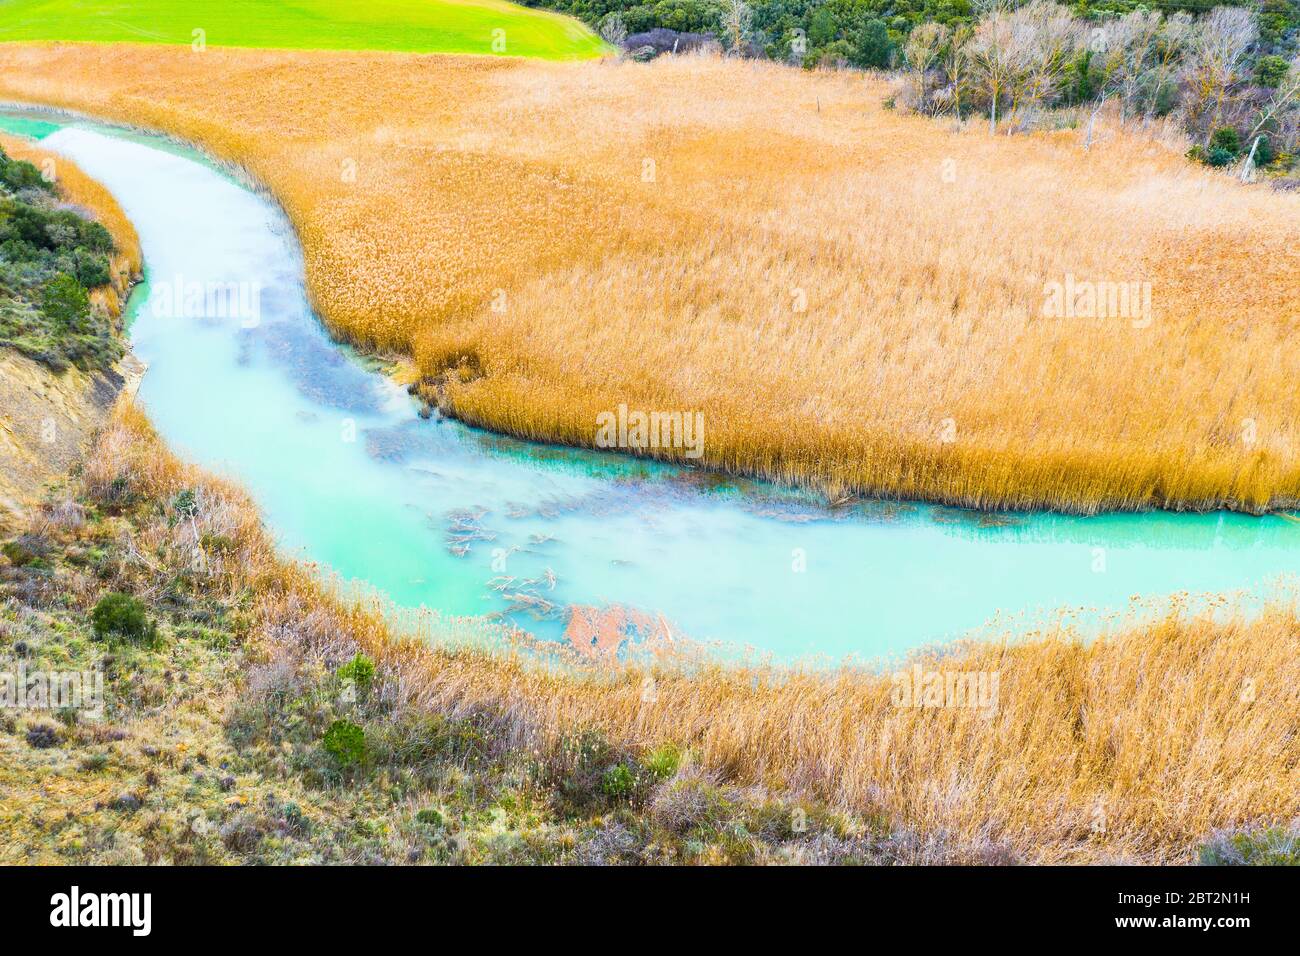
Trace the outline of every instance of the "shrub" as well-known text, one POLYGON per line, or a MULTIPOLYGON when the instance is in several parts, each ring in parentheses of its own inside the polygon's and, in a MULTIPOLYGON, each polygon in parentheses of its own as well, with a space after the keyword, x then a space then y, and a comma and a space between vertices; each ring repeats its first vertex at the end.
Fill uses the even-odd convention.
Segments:
POLYGON ((340 719, 333 722, 327 730, 322 740, 323 747, 341 769, 347 769, 361 766, 365 761, 367 754, 366 738, 363 729, 356 724, 344 719, 340 719))
POLYGON ((1212 155, 1216 149, 1226 151, 1234 157, 1241 152, 1240 136, 1233 127, 1220 127, 1215 130, 1210 138, 1208 152, 1212 155))
POLYGON ((87 291, 73 276, 61 272, 56 274, 45 284, 42 294, 41 309, 52 321, 57 329, 64 331, 74 331, 82 327, 89 316, 89 299, 87 291))
POLYGON ((1261 167, 1269 165, 1276 159, 1276 155, 1267 136, 1259 136, 1257 144, 1254 148, 1254 161, 1255 165, 1261 167))
POLYGON ((0 547, 0 551, 15 567, 21 567, 39 564, 42 559, 42 554, 38 544, 27 536, 6 542, 0 547))
POLYGON ((192 489, 186 488, 177 493, 173 501, 173 508, 180 517, 195 517, 198 513, 198 503, 196 494, 192 489))
POLYGON ((1229 150, 1219 147, 1213 147, 1206 153, 1205 160, 1206 164, 1213 167, 1219 168, 1227 166, 1231 164, 1235 158, 1235 154, 1229 150))
POLYGON ((674 775, 677 771, 681 761, 681 753, 675 745, 670 743, 662 746, 646 755, 641 762, 648 773, 657 779, 664 780, 674 775))
POLYGON ((865 22, 852 38, 850 60, 853 65, 858 67, 883 69, 889 66, 893 48, 885 23, 877 18, 865 22))
POLYGON ((1261 57, 1257 62, 1255 69, 1255 81, 1261 86, 1272 88, 1278 87, 1289 71, 1289 65, 1286 59, 1280 55, 1272 54, 1261 57))
POLYGON ((142 602, 132 596, 116 592, 110 592, 101 598, 92 612, 91 619, 95 635, 102 640, 120 639, 139 644, 152 643, 156 638, 156 624, 149 619, 146 607, 142 602))
POLYGON ((22 189, 34 188, 49 192, 53 190, 52 184, 45 179, 37 168, 30 162, 12 160, 0 149, 0 182, 11 191, 16 192, 22 189))
POLYGON ((359 697, 363 697, 368 694, 373 684, 376 673, 376 667, 373 661, 359 651, 354 658, 339 668, 337 672, 338 678, 345 684, 351 685, 356 691, 359 697))
POLYGON ((630 798, 636 788, 636 778, 631 768, 623 763, 618 763, 606 769, 602 777, 601 790, 606 796, 617 800, 630 798))
POLYGON ((419 824, 441 827, 444 822, 442 813, 436 809, 432 808, 423 808, 416 813, 415 819, 419 824))

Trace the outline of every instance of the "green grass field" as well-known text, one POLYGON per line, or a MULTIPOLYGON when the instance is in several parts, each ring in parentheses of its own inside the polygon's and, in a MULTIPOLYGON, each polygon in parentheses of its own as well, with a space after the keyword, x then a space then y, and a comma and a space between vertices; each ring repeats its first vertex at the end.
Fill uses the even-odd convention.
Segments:
POLYGON ((597 56, 605 49, 601 40, 578 20, 495 0, 257 0, 0 0, 0 42, 49 40, 191 44, 195 30, 203 30, 207 46, 411 51, 517 55, 553 59, 575 59, 597 56))

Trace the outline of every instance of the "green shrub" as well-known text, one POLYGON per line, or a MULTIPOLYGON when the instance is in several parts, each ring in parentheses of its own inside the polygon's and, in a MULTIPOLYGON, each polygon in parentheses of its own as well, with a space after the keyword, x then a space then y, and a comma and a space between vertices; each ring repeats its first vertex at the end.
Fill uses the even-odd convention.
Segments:
POLYGON ((415 819, 419 824, 441 827, 444 822, 442 813, 436 809, 432 808, 423 808, 416 813, 415 819))
POLYGON ((1269 165, 1277 158, 1273 149, 1267 136, 1259 136, 1257 144, 1254 147, 1254 162, 1256 166, 1261 167, 1269 165))
POLYGON ((191 489, 186 488, 177 493, 172 503, 174 511, 181 517, 195 517, 198 513, 198 503, 196 493, 191 489))
POLYGON ((1225 167, 1231 164, 1235 158, 1235 154, 1229 150, 1219 147, 1214 147, 1207 151, 1204 162, 1209 166, 1219 168, 1225 167))
POLYGON ((45 284, 42 294, 41 309, 54 324, 56 328, 62 331, 77 331, 85 325, 90 313, 89 297, 86 289, 72 276, 61 272, 56 274, 45 284))
POLYGON ((1233 127, 1220 127, 1214 130, 1209 142, 1208 152, 1212 155, 1215 150, 1223 150, 1231 154, 1234 158, 1241 153, 1241 144, 1238 132, 1233 127))
POLYGON ((41 560, 41 554, 27 542, 21 539, 6 542, 0 547, 0 551, 15 567, 21 567, 39 564, 41 560))
POLYGON ((1259 85, 1271 88, 1277 88, 1289 71, 1289 63, 1285 58, 1279 55, 1273 54, 1260 57, 1256 64, 1255 71, 1255 80, 1259 85))
POLYGON ((364 765, 367 755, 367 748, 365 734, 362 728, 356 724, 344 719, 339 719, 332 723, 322 738, 322 746, 342 770, 364 765))
POLYGON ((673 776, 678 770, 681 760, 681 753, 674 744, 668 743, 649 753, 643 758, 642 763, 648 773, 657 779, 662 780, 673 776))
POLYGON ((156 640, 156 625, 149 618, 146 607, 142 602, 132 596, 116 592, 111 592, 103 596, 92 611, 91 618, 95 635, 102 640, 119 639, 138 644, 150 644, 156 640))
POLYGON ((615 799, 626 799, 630 797, 636 788, 636 777, 632 769, 623 763, 618 763, 606 769, 601 779, 601 791, 608 797, 615 799))
POLYGON ((34 188, 43 190, 48 192, 53 190, 52 184, 45 179, 37 168, 30 162, 12 160, 0 149, 0 182, 11 191, 16 192, 21 189, 34 188))
POLYGON ((345 684, 350 684, 356 691, 359 697, 364 698, 369 692, 373 684, 376 673, 376 667, 373 661, 362 653, 358 652, 354 658, 339 668, 336 676, 345 684))

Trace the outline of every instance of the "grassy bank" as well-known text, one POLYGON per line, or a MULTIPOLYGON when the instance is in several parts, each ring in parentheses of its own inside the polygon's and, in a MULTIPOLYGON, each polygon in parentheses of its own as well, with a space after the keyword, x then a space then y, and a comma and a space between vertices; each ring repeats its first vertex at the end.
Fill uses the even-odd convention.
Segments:
MULTIPOLYGON (((172 458, 138 411, 126 406, 103 436, 69 495, 53 499, 26 536, 7 543, 0 564, 0 653, 5 669, 103 669, 108 710, 104 721, 10 711, 0 734, 7 794, 0 843, 46 859, 218 861, 332 860, 698 862, 1193 861, 1210 833, 1254 847, 1244 832, 1283 826, 1299 815, 1299 621, 1290 609, 1276 609, 1249 623, 1177 616, 1082 646, 1067 634, 966 647, 916 659, 925 672, 998 675, 998 692, 986 707, 903 705, 891 676, 858 671, 795 673, 675 664, 601 666, 543 665, 498 633, 496 650, 434 646, 395 635, 374 606, 343 601, 308 568, 281 562, 242 492, 172 458), (141 602, 142 624, 97 629, 97 610, 111 593, 141 602)), ((463 626, 438 621, 425 636, 447 640, 463 626)))
POLYGON ((1100 125, 1087 152, 1078 131, 1006 138, 897 115, 879 106, 884 90, 859 74, 806 74, 775 65, 688 58, 642 63, 566 65, 453 58, 65 45, 0 49, 0 95, 61 105, 173 132, 245 166, 282 200, 304 242, 311 296, 334 331, 362 343, 412 355, 426 395, 465 420, 524 437, 592 445, 599 414, 618 408, 704 412, 706 465, 825 487, 994 508, 1290 507, 1300 498, 1300 447, 1293 385, 1300 359, 1285 343, 1297 299, 1298 197, 1247 188, 1186 162, 1184 142, 1100 125), (1075 281, 1103 290, 1127 282, 1150 290, 1150 313, 1092 318, 1049 315, 1048 288, 1075 281))
POLYGON ((531 10, 503 0, 385 0, 360 4, 331 0, 309 0, 287 4, 258 0, 149 0, 127 4, 108 0, 7 0, 1 5, 0 42, 44 40, 151 43, 191 46, 198 42, 216 47, 248 47, 439 52, 572 59, 600 56, 606 48, 594 32, 575 19, 545 11, 531 10))
POLYGON ((118 333, 125 294, 141 268, 138 238, 112 197, 73 164, 0 135, 0 529, 8 528, 41 494, 46 482, 60 479, 81 456, 106 416, 131 369, 116 364, 122 350, 118 333))

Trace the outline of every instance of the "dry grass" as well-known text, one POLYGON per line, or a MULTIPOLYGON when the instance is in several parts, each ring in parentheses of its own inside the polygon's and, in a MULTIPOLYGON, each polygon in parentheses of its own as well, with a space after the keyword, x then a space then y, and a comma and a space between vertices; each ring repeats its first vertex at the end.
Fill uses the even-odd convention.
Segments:
POLYGON ((1111 129, 1086 153, 1077 132, 1003 138, 892 114, 879 106, 883 88, 857 74, 807 74, 775 66, 693 59, 571 65, 403 55, 15 45, 0 49, 0 96, 69 107, 178 134, 245 166, 283 201, 305 243, 310 293, 333 329, 366 344, 412 354, 443 405, 467 420, 522 436, 591 444, 598 412, 617 407, 705 412, 705 464, 845 489, 996 507, 1283 507, 1300 500, 1299 353, 1291 346, 1300 298, 1300 198, 1251 189, 1190 165, 1156 139, 1111 129), (1093 282, 1151 282, 1152 323, 1044 317, 1044 285, 1070 275, 1093 282))
MULTIPOLYGON (((1300 621, 1292 608, 1278 607, 1249 622, 1177 615, 1084 645, 1067 635, 1033 636, 1023 642, 966 646, 921 661, 927 669, 998 672, 1000 687, 991 717, 964 707, 898 707, 891 701, 891 679, 859 670, 819 673, 661 665, 650 675, 638 665, 602 670, 546 667, 501 645, 495 653, 396 637, 376 606, 343 602, 306 567, 279 561, 251 503, 238 489, 177 461, 154 436, 141 412, 124 407, 87 462, 85 479, 93 495, 119 488, 169 501, 182 487, 197 490, 201 508, 194 527, 159 525, 140 542, 138 594, 165 587, 165 574, 152 584, 147 556, 191 547, 195 537, 217 537, 231 546, 207 564, 215 586, 258 593, 254 627, 260 642, 345 659, 356 644, 375 656, 399 690, 395 714, 417 710, 488 720, 499 746, 542 751, 576 728, 600 728, 617 745, 641 749, 671 741, 690 750, 700 770, 732 783, 800 793, 957 847, 1008 846, 1027 861, 1090 862, 1108 860, 1187 861, 1197 840, 1214 829, 1258 821, 1285 822, 1300 814, 1300 621), (651 675, 655 694, 644 693, 651 675)), ((437 624, 433 632, 444 637, 453 625, 437 624)))

